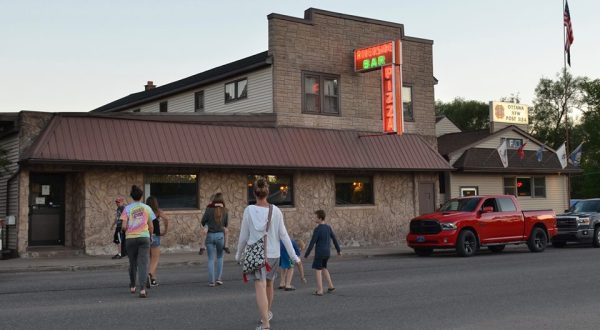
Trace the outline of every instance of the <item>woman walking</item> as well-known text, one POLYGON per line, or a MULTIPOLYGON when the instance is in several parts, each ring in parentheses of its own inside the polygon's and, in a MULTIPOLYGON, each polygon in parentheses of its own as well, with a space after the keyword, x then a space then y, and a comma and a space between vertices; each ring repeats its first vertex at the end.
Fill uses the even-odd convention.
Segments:
POLYGON ((225 243, 225 234, 228 224, 228 213, 224 203, 223 194, 221 193, 216 193, 213 198, 211 203, 207 208, 202 218, 201 225, 209 227, 205 242, 208 254, 208 266, 209 286, 222 285, 223 254, 225 243), (216 272, 215 269, 215 256, 216 258, 216 272))
POLYGON ((123 229, 126 234, 126 245, 129 259, 130 293, 136 294, 136 272, 138 276, 139 297, 144 298, 148 297, 145 289, 147 278, 147 273, 150 244, 150 234, 153 230, 152 219, 154 219, 155 215, 151 208, 141 202, 143 195, 143 191, 137 186, 133 184, 130 195, 134 202, 126 206, 121 216, 123 223, 123 229))
POLYGON ((269 189, 267 181, 264 177, 259 177, 254 184, 254 193, 256 197, 256 204, 248 206, 244 211, 241 227, 236 255, 236 260, 240 261, 241 253, 247 244, 253 244, 266 235, 267 241, 265 248, 265 252, 268 263, 271 267, 268 272, 266 266, 253 273, 247 275, 254 280, 256 300, 261 319, 261 323, 256 330, 270 329, 270 322, 274 315, 271 310, 274 296, 273 283, 276 277, 280 254, 280 239, 289 255, 296 262, 300 261, 294 250, 285 226, 281 210, 277 207, 268 203, 267 198, 269 194, 269 189))
POLYGON ((153 196, 149 196, 146 201, 146 204, 151 207, 156 217, 152 220, 153 230, 150 248, 150 262, 147 285, 154 286, 159 286, 156 277, 157 268, 160 258, 160 251, 161 237, 167 234, 169 226, 169 219, 167 218, 159 207, 158 200, 153 196))

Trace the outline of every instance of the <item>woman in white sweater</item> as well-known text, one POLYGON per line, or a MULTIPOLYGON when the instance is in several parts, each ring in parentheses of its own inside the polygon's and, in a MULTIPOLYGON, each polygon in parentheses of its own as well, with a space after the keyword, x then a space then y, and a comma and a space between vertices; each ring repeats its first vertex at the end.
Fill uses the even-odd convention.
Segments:
POLYGON ((274 315, 271 310, 274 296, 273 283, 276 277, 280 254, 280 240, 282 241, 289 255, 294 257, 296 262, 300 261, 295 253, 283 220, 283 214, 279 208, 268 203, 267 198, 269 194, 269 189, 267 181, 264 177, 259 177, 254 184, 254 193, 256 197, 256 204, 248 206, 244 211, 240 232, 236 256, 236 260, 240 260, 241 254, 247 244, 253 244, 261 238, 267 233, 267 238, 266 255, 268 263, 271 267, 269 271, 264 267, 257 271, 249 275, 254 281, 257 305, 260 313, 261 323, 256 330, 270 329, 270 321, 274 315), (270 209, 271 211, 271 222, 267 232, 267 225, 270 209))

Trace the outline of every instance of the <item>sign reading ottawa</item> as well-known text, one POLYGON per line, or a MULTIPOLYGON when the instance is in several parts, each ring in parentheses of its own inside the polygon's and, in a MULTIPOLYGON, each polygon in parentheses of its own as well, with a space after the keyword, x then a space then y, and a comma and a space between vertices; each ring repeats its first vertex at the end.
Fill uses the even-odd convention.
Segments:
POLYGON ((366 72, 381 68, 382 108, 382 114, 383 132, 402 134, 404 129, 401 93, 402 82, 401 69, 400 71, 401 59, 400 53, 401 45, 400 40, 386 42, 382 44, 354 50, 354 66, 355 72, 366 72))

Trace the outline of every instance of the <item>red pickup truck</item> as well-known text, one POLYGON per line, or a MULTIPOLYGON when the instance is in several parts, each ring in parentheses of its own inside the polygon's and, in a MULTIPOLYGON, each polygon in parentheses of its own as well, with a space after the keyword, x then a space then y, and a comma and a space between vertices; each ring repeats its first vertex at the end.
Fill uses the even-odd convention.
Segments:
POLYGON ((544 250, 552 237, 557 234, 555 212, 550 210, 522 211, 515 197, 511 195, 489 195, 487 196, 476 196, 453 199, 444 204, 437 212, 423 215, 413 219, 410 223, 410 231, 406 239, 409 247, 413 248, 416 254, 422 256, 430 255, 434 249, 455 249, 460 256, 467 257, 474 255, 480 247, 486 246, 493 252, 501 252, 507 244, 515 244, 526 243, 532 252, 540 252, 544 250))

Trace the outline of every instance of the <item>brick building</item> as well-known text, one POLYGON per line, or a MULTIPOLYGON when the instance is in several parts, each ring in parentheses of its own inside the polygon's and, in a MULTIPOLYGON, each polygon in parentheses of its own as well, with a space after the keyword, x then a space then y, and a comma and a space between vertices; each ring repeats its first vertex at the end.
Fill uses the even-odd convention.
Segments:
POLYGON ((192 250, 197 248, 201 217, 211 195, 223 191, 230 214, 233 244, 236 240, 243 208, 252 202, 251 186, 254 175, 267 175, 271 184, 270 201, 282 208, 291 237, 307 240, 311 232, 313 211, 320 208, 325 210, 343 245, 350 246, 403 244, 409 220, 416 215, 432 210, 438 202, 438 173, 452 168, 437 152, 435 129, 432 41, 406 36, 403 25, 309 8, 303 18, 269 14, 269 50, 162 86, 149 82, 143 91, 126 96, 87 113, 59 114, 22 112, 5 121, 14 125, 14 132, 3 137, 0 142, 10 153, 15 168, 0 180, 0 187, 12 202, 3 212, 16 220, 9 228, 8 245, 22 255, 30 255, 36 246, 57 246, 92 254, 109 254, 113 252, 110 229, 116 195, 126 196, 132 184, 144 185, 146 194, 155 195, 172 221, 172 232, 161 242, 165 250, 192 250), (399 42, 401 63, 394 63, 401 73, 402 98, 397 100, 404 134, 382 134, 382 74, 380 70, 356 72, 354 68, 354 50, 391 41, 399 42))

